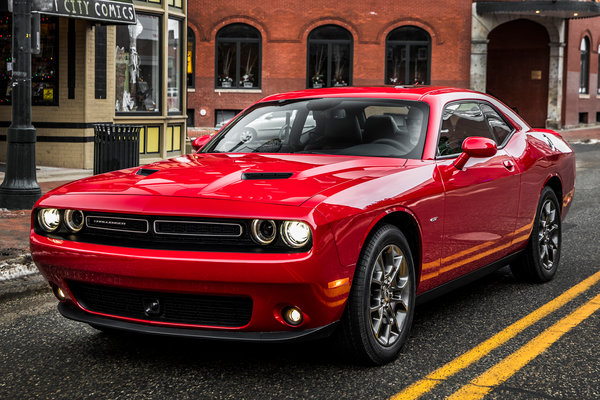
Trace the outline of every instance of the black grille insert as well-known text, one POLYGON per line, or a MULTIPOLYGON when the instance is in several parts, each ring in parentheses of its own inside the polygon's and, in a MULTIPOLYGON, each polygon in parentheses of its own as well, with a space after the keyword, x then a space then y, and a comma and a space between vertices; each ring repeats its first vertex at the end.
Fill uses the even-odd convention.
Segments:
POLYGON ((199 236, 237 237, 241 237, 243 230, 240 224, 212 222, 192 222, 168 220, 156 220, 154 223, 154 230, 157 234, 174 235, 199 236))
POLYGON ((235 297, 154 292, 113 287, 73 281, 68 281, 69 288, 79 303, 88 310, 100 313, 143 320, 209 326, 232 327, 241 327, 246 325, 250 322, 253 305, 251 297, 235 297))

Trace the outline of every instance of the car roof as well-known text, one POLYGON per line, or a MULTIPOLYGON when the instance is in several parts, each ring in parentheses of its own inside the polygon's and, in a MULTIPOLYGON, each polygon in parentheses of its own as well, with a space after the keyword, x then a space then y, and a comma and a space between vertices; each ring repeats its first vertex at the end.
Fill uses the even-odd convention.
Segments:
POLYGON ((283 93, 267 96, 260 101, 263 102, 309 98, 331 98, 340 97, 373 98, 390 98, 410 100, 419 100, 426 96, 444 95, 462 93, 478 93, 469 90, 457 88, 438 86, 422 86, 393 86, 371 87, 338 87, 322 89, 309 89, 283 93))

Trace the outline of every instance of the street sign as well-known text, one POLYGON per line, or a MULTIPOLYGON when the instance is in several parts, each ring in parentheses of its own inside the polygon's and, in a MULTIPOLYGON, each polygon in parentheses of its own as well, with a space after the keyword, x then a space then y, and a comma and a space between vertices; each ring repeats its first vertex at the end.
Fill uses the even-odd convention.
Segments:
POLYGON ((33 0, 32 12, 75 18, 97 21, 112 24, 136 24, 136 19, 135 10, 131 0, 126 1, 110 0, 33 0))

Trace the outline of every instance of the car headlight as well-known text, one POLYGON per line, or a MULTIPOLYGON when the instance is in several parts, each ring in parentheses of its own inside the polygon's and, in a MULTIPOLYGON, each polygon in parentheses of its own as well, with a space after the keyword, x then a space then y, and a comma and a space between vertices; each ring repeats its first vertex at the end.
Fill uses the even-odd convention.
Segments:
POLYGON ((259 244, 263 245, 267 245, 271 243, 275 240, 277 231, 275 222, 272 220, 268 220, 254 219, 251 223, 251 230, 252 238, 259 244))
POLYGON ((83 227, 84 223, 84 216, 82 211, 78 210, 70 210, 65 210, 64 217, 65 224, 69 230, 75 233, 80 231, 83 227))
POLYGON ((39 224, 44 231, 48 232, 52 232, 56 230, 60 225, 61 217, 60 213, 58 209, 50 208, 43 208, 38 213, 38 220, 39 224))
POLYGON ((285 243, 290 247, 295 248, 299 248, 304 246, 310 241, 311 237, 311 230, 308 224, 304 222, 300 221, 284 221, 281 227, 281 235, 285 243))

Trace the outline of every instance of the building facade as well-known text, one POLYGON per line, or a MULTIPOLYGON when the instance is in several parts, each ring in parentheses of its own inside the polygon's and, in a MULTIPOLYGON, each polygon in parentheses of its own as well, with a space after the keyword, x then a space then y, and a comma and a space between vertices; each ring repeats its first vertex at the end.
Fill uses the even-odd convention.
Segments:
MULTIPOLYGON (((38 165, 92 169, 94 153, 94 124, 100 123, 141 125, 140 142, 140 162, 144 163, 183 153, 185 149, 185 75, 186 5, 183 0, 149 0, 134 2, 138 22, 133 25, 105 25, 87 20, 45 15, 41 15, 41 54, 32 56, 32 122, 37 131, 36 160, 38 165)), ((6 131, 11 121, 12 27, 12 15, 5 12, 0 19, 0 149, 0 161, 6 160, 6 131)))
POLYGON ((370 2, 350 1, 342 3, 331 1, 281 1, 268 0, 258 3, 248 0, 221 2, 200 0, 190 3, 188 14, 188 53, 194 64, 187 69, 192 75, 188 81, 188 112, 190 125, 205 127, 219 125, 253 102, 272 93, 316 87, 343 86, 347 85, 362 86, 415 83, 469 87, 471 0, 386 2, 382 1, 370 2))
MULTIPOLYGON (((414 84, 448 85, 488 92, 519 112, 532 126, 556 128, 593 125, 600 122, 599 46, 600 42, 600 2, 575 0, 543 1, 408 0, 403 2, 304 0, 254 2, 250 0, 222 1, 151 0, 134 2, 137 15, 136 25, 105 26, 90 21, 51 16, 42 16, 42 54, 33 57, 33 123, 37 130, 36 158, 39 165, 92 168, 94 148, 94 123, 141 124, 140 163, 146 163, 186 152, 186 139, 217 128, 255 101, 277 92, 336 86, 370 86, 414 84)), ((11 119, 11 15, 0 15, 0 163, 6 159, 6 131, 11 119)))
POLYGON ((600 104, 596 100, 598 89, 598 50, 600 43, 600 8, 595 1, 463 1, 347 2, 342 5, 332 1, 291 1, 283 3, 268 0, 259 4, 249 1, 239 0, 230 2, 197 1, 190 5, 188 20, 188 126, 209 128, 219 126, 256 100, 277 92, 319 87, 352 85, 356 86, 414 84, 446 85, 474 89, 494 95, 519 112, 532 126, 556 128, 593 124, 600 119, 600 104), (583 63, 582 40, 587 43, 587 64, 583 63))

